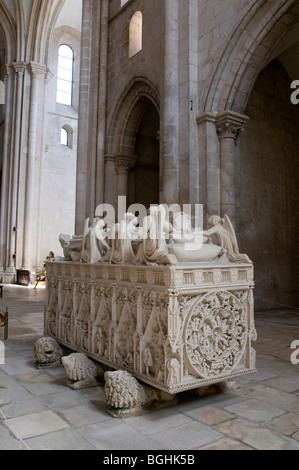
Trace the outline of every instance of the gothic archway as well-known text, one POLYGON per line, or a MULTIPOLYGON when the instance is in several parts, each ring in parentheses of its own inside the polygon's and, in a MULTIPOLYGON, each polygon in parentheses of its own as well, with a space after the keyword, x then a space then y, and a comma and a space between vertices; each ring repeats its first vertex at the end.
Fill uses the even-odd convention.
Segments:
POLYGON ((251 6, 242 20, 237 22, 235 29, 230 30, 224 41, 225 46, 215 61, 211 73, 212 79, 206 83, 204 92, 205 100, 202 105, 201 112, 215 112, 219 113, 228 110, 238 113, 244 114, 252 89, 260 72, 266 65, 277 46, 298 21, 298 0, 274 0, 270 3, 257 1, 251 6))
POLYGON ((129 196, 129 201, 134 202, 143 203, 140 199, 145 200, 138 187, 138 178, 146 172, 149 179, 152 183, 152 193, 149 198, 156 202, 159 198, 159 146, 158 135, 160 127, 159 104, 159 94, 157 88, 150 82, 146 79, 139 77, 132 80, 129 85, 118 100, 108 122, 107 152, 114 163, 117 178, 116 191, 116 196, 129 196), (144 142, 147 141, 147 145, 143 147, 144 142), (131 191, 128 190, 129 183, 131 191), (131 172, 132 168, 136 169, 131 172))

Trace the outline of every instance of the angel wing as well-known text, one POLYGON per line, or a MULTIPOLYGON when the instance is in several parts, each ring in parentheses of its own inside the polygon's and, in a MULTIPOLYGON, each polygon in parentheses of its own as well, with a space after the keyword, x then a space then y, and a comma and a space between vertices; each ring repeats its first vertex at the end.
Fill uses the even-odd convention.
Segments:
POLYGON ((89 232, 90 218, 87 218, 85 221, 84 225, 83 238, 84 240, 85 238, 88 234, 89 232))
POLYGON ((232 223, 230 219, 226 214, 224 217, 223 229, 224 228, 230 234, 231 238, 232 245, 233 247, 233 251, 238 254, 239 253, 239 249, 238 242, 236 236, 235 231, 233 227, 232 223))

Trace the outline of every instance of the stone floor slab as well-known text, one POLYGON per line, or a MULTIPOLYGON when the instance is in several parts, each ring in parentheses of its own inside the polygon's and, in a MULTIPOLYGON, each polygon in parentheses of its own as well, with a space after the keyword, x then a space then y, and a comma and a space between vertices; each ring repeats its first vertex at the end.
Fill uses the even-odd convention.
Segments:
POLYGON ((260 384, 252 384, 242 388, 239 391, 247 396, 252 397, 265 403, 270 404, 279 408, 299 414, 299 399, 296 395, 279 390, 260 384))
POLYGON ((67 387, 63 388, 59 387, 57 393, 51 393, 47 395, 40 395, 41 401, 50 409, 54 411, 66 410, 75 406, 85 405, 88 406, 89 402, 82 396, 78 394, 74 391, 68 389, 67 387))
POLYGON ((138 431, 148 435, 159 432, 169 430, 170 434, 173 429, 177 426, 191 422, 193 420, 188 416, 177 412, 173 409, 165 409, 141 417, 131 418, 129 422, 132 427, 138 431))
POLYGON ((192 450, 219 440, 224 436, 221 433, 209 427, 197 422, 192 422, 173 428, 172 427, 171 432, 168 430, 156 433, 155 432, 154 439, 157 440, 165 449, 172 450, 192 450))
POLYGON ((10 419, 8 420, 8 424, 12 427, 21 438, 25 440, 30 438, 46 434, 68 428, 70 426, 52 411, 46 411, 42 412, 10 419))
POLYGON ((138 450, 140 445, 144 445, 145 439, 148 443, 149 441, 158 446, 159 442, 157 442, 155 438, 154 442, 147 436, 139 432, 129 425, 125 421, 111 420, 101 423, 87 426, 77 429, 80 435, 96 447, 97 450, 121 450, 130 448, 132 450, 138 450))
POLYGON ((76 431, 70 429, 49 434, 25 440, 26 444, 30 447, 31 450, 53 451, 69 451, 73 450, 78 451, 83 450, 87 451, 96 450, 96 448, 86 440, 79 435, 76 431))
POLYGON ((208 451, 225 451, 229 450, 232 451, 253 450, 252 447, 246 445, 238 441, 228 438, 224 438, 212 443, 197 449, 195 450, 208 451))
POLYGON ((290 393, 296 392, 299 388, 299 373, 298 376, 297 380, 285 379, 287 378, 280 377, 276 377, 271 379, 264 382, 263 381, 263 385, 267 386, 283 391, 290 393))
POLYGON ((299 450, 299 443, 282 435, 255 423, 251 423, 245 420, 239 419, 228 421, 217 426, 217 429, 224 434, 231 437, 233 439, 238 440, 251 447, 257 450, 299 450))
POLYGON ((28 360, 28 359, 21 356, 17 356, 15 357, 7 357, 4 365, 1 365, 1 370, 5 372, 7 374, 11 376, 18 375, 31 372, 35 370, 33 361, 28 360))
POLYGON ((213 426, 222 422, 232 419, 233 416, 229 413, 221 410, 217 408, 210 406, 206 406, 204 407, 198 407, 193 410, 186 411, 186 415, 187 415, 209 426, 213 426))
POLYGON ((298 432, 299 426, 299 415, 297 414, 291 413, 287 413, 282 416, 275 418, 269 422, 267 424, 268 427, 275 431, 285 435, 291 437, 298 432))
POLYGON ((9 451, 14 450, 12 451, 25 450, 26 446, 11 433, 7 427, 0 422, 0 450, 5 451, 9 451))
POLYGON ((243 402, 232 405, 225 408, 227 411, 248 419, 258 423, 262 423, 269 420, 282 415, 285 414, 285 411, 274 406, 268 404, 264 402, 256 400, 243 401, 243 402))
POLYGON ((14 402, 8 405, 5 405, 1 408, 6 418, 14 418, 30 414, 38 413, 39 412, 46 411, 47 409, 38 399, 34 398, 30 398, 21 402, 14 402))
POLYGON ((69 408, 61 410, 60 408, 58 411, 59 415, 67 422, 71 425, 75 427, 80 427, 105 421, 113 420, 107 412, 106 406, 101 401, 98 405, 87 402, 83 407, 83 405, 69 408))

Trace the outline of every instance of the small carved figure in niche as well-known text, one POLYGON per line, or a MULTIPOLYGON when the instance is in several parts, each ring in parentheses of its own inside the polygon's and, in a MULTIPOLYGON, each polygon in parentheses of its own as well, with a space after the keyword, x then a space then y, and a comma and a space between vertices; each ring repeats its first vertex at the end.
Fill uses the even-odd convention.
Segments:
POLYGON ((212 227, 212 228, 204 232, 204 236, 209 237, 215 235, 217 239, 219 244, 222 248, 226 250, 228 258, 230 262, 241 263, 252 263, 248 256, 244 254, 240 254, 237 239, 231 221, 227 215, 223 219, 218 216, 213 216, 208 220, 207 225, 212 227))
POLYGON ((70 355, 62 358, 62 363, 65 368, 67 377, 67 385, 71 388, 76 390, 81 389, 93 387, 97 385, 100 380, 104 377, 104 373, 102 367, 97 363, 89 359, 84 354, 78 353, 74 353, 70 355))
POLYGON ((170 387, 175 385, 179 383, 180 381, 180 364, 177 358, 174 357, 170 359, 169 360, 167 364, 168 374, 167 383, 170 387))
POLYGON ((90 222, 89 217, 85 222, 85 226, 84 230, 82 247, 81 262, 93 264, 98 263, 102 259, 106 252, 110 250, 110 247, 106 241, 107 235, 108 237, 108 232, 104 230, 105 225, 105 221, 99 218, 95 218, 90 222))
POLYGON ((147 377, 148 376, 149 376, 154 365, 154 363, 151 350, 148 346, 144 351, 144 363, 147 377))
POLYGON ((160 382, 164 382, 165 375, 164 372, 164 350, 162 347, 158 347, 156 351, 155 352, 155 379, 160 382))
POLYGON ((127 356, 127 352, 126 343, 123 341, 119 341, 117 346, 116 357, 116 362, 119 364, 124 364, 125 360, 127 356))
POLYGON ((176 257, 168 252, 167 239, 172 230, 172 226, 166 220, 166 211, 164 205, 152 206, 149 210, 149 215, 144 219, 142 233, 143 231, 143 241, 139 248, 139 249, 134 261, 138 264, 157 265, 176 265, 177 261, 176 257))
POLYGON ((87 351, 88 351, 89 347, 89 335, 88 324, 85 323, 84 325, 83 336, 83 349, 87 351))
POLYGON ((128 367, 132 367, 134 364, 134 360, 133 353, 130 351, 129 351, 126 358, 125 357, 124 365, 128 367))
POLYGON ((101 326, 98 330, 97 335, 97 352, 100 356, 104 356, 105 355, 106 343, 106 337, 103 331, 103 329, 101 326))

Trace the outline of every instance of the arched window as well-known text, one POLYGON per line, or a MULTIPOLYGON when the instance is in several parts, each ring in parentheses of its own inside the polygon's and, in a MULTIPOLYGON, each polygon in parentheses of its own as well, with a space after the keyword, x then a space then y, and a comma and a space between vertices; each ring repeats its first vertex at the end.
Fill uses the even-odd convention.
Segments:
POLYGON ((69 134, 67 130, 63 127, 61 130, 61 145, 65 146, 69 146, 69 134))
POLYGON ((142 44, 143 16, 141 12, 137 11, 133 16, 130 22, 129 33, 129 58, 133 57, 135 55, 142 50, 142 44))
POLYGON ((57 103, 58 103, 70 106, 72 105, 73 83, 74 54, 72 49, 66 45, 61 45, 58 50, 58 60, 57 83, 57 90, 56 99, 57 103))

